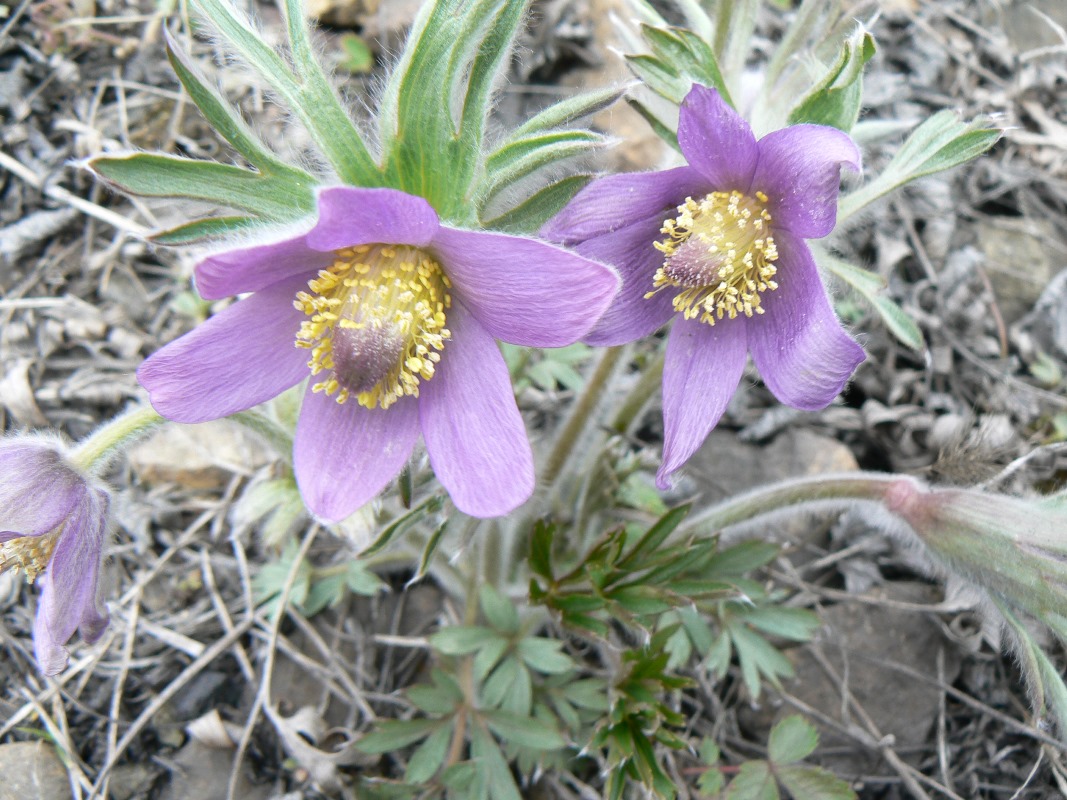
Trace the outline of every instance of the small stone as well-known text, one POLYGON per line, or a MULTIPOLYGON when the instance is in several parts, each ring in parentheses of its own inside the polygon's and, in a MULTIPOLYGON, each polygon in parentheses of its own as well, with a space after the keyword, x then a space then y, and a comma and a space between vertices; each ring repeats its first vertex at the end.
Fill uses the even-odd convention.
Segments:
POLYGON ((0 800, 55 800, 70 796, 70 785, 67 772, 51 745, 39 742, 19 742, 0 745, 0 800))
POLYGON ((152 436, 129 451, 129 463, 142 482, 149 483, 174 483, 189 489, 216 489, 225 486, 233 472, 250 473, 274 460, 275 456, 260 439, 237 424, 227 420, 219 420, 196 425, 167 425, 152 436))
POLYGON ((1040 224, 1031 220, 1022 228, 1008 228, 997 225, 982 225, 977 228, 979 241, 986 258, 986 268, 1001 313, 1007 325, 1016 322, 1029 312, 1061 267, 1060 261, 1053 258, 1057 237, 1048 224, 1040 224))

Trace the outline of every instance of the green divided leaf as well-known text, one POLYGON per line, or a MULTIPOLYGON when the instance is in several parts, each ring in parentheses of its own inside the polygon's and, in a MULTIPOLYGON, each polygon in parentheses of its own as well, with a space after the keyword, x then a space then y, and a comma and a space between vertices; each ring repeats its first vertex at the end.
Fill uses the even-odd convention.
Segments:
POLYGON ((967 123, 962 122, 954 111, 944 110, 932 116, 915 129, 880 175, 866 185, 840 198, 838 212, 839 223, 850 217, 864 207, 892 191, 919 178, 958 166, 980 155, 993 146, 1002 134, 1001 129, 994 127, 987 117, 978 117, 967 123))
POLYGON ((219 237, 242 232, 250 232, 269 223, 259 218, 248 216, 225 216, 202 219, 152 233, 148 238, 154 243, 174 246, 198 243, 209 238, 219 237))
POLYGON ((295 69, 267 44, 246 16, 234 6, 222 0, 196 0, 196 5, 240 57, 246 61, 269 82, 285 105, 305 126, 323 155, 344 182, 355 186, 378 186, 382 184, 380 172, 357 129, 337 97, 328 78, 311 51, 307 28, 307 17, 299 0, 286 0, 282 7, 286 20, 295 69))
POLYGON ((488 229, 517 234, 535 234, 547 221, 561 210, 591 179, 591 175, 580 174, 569 176, 544 187, 512 208, 484 222, 484 226, 488 229))
POLYGON ((486 583, 479 592, 479 603, 483 613, 492 628, 499 632, 507 634, 518 633, 520 620, 514 605, 496 589, 486 583))
POLYGON ((776 775, 779 781, 789 792, 793 798, 803 798, 803 800, 855 800, 856 795, 847 782, 820 767, 800 765, 790 765, 776 768, 776 775))
POLYGON ((176 197, 202 200, 248 211, 272 220, 287 221, 306 215, 314 209, 314 198, 309 183, 303 186, 287 178, 277 178, 238 167, 205 160, 195 160, 160 154, 136 153, 122 156, 99 157, 89 162, 89 168, 100 178, 112 186, 134 195, 157 197, 176 197))
POLYGON ((370 754, 379 754, 401 749, 425 738, 443 727, 447 730, 449 726, 447 721, 432 719, 420 719, 416 720, 388 720, 379 724, 376 730, 363 736, 355 745, 359 751, 370 754))
POLYGON ((501 638, 499 633, 490 628, 481 626, 450 626, 437 631, 429 637, 430 644, 441 653, 448 655, 466 655, 474 652, 495 640, 501 638))
POLYGON ((498 736, 505 741, 538 750, 554 750, 566 746, 566 742, 556 729, 540 719, 515 714, 499 709, 482 711, 482 715, 490 728, 498 736))
POLYGON ((880 277, 820 250, 813 250, 819 265, 835 276, 839 278, 864 298, 879 315, 892 334, 903 344, 913 350, 922 351, 925 345, 924 337, 917 323, 898 305, 882 293, 885 287, 880 277))
POLYGON ((405 782, 412 784, 419 784, 430 780, 443 764, 453 732, 452 725, 442 724, 411 754, 405 773, 405 782))

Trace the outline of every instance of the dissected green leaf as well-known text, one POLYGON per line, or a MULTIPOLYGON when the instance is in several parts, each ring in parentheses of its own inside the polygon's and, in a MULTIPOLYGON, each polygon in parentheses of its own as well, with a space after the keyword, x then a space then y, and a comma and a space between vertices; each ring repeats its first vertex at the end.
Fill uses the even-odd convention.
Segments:
POLYGON ((186 198, 202 200, 252 212, 271 219, 284 221, 306 216, 315 206, 310 186, 301 186, 242 168, 211 161, 196 160, 161 154, 134 153, 121 156, 98 157, 89 162, 89 167, 100 179, 124 192, 141 196, 186 198))
POLYGON ((405 781, 414 784, 426 782, 440 769, 444 762, 453 733, 452 725, 442 725, 427 738, 412 754, 408 762, 405 772, 405 781))
MULTIPOLYGON (((522 800, 509 765, 499 747, 485 728, 480 724, 473 727, 471 738, 471 757, 485 773, 488 793, 492 800, 522 800)), ((463 794, 459 796, 465 799, 469 795, 463 794)))
POLYGON ((750 761, 741 764, 737 774, 731 782, 724 795, 725 800, 779 800, 780 796, 776 782, 770 771, 769 765, 763 761, 750 761))
POLYGON ((604 144, 605 138, 600 134, 582 130, 564 130, 538 133, 517 141, 490 155, 486 163, 486 176, 483 187, 483 203, 490 203, 497 195, 544 168, 567 160, 589 155, 596 148, 604 144))
POLYGON ((562 651, 563 642, 557 640, 538 637, 529 637, 521 640, 517 646, 517 653, 526 663, 529 667, 544 674, 558 674, 568 672, 576 667, 574 661, 562 651))
POLYGON ((867 184, 839 199, 838 218, 839 224, 879 198, 900 187, 919 178, 958 166, 980 155, 993 146, 1002 134, 1002 130, 993 126, 987 117, 978 117, 965 124, 954 111, 945 110, 935 114, 917 127, 907 139, 881 174, 867 184))
POLYGON ((817 250, 816 255, 819 265, 844 281, 869 303, 880 316, 890 331, 904 345, 914 350, 921 351, 925 344, 924 337, 917 323, 898 305, 883 294, 885 286, 880 277, 866 270, 861 269, 823 251, 817 250))
POLYGON ((223 216, 196 220, 149 234, 148 238, 151 242, 162 245, 175 246, 199 243, 208 238, 228 236, 233 234, 253 232, 256 228, 272 224, 267 220, 250 216, 223 216))
POLYGON ((492 628, 504 633, 514 634, 518 631, 520 622, 518 614, 512 602, 490 585, 482 585, 479 595, 480 604, 482 611, 492 628))
POLYGON ((681 150, 677 136, 676 125, 669 124, 653 111, 649 106, 637 99, 627 97, 627 104, 643 117, 657 135, 675 151, 680 154, 681 150))
POLYGON ((797 641, 809 641, 819 627, 820 621, 818 615, 808 609, 796 608, 787 608, 775 605, 750 608, 738 613, 749 624, 767 634, 797 641))
POLYGON ((419 719, 415 720, 387 720, 380 723, 374 731, 363 736, 355 745, 359 751, 370 754, 379 754, 398 750, 421 740, 444 727, 447 731, 449 726, 448 722, 434 719, 419 719))
POLYGON ((822 768, 804 765, 776 766, 776 775, 780 783, 788 790, 792 797, 805 800, 856 800, 857 796, 848 783, 822 768))
POLYGON ((502 638, 498 632, 490 628, 482 626, 451 626, 440 629, 429 637, 430 644, 441 653, 448 655, 463 655, 472 653, 491 642, 502 638))
POLYGON ((289 0, 283 5, 293 56, 297 63, 296 71, 273 49, 255 29, 246 15, 224 0, 196 0, 196 5, 229 44, 233 51, 249 63, 276 91, 286 107, 300 119, 327 160, 345 183, 360 186, 382 186, 381 173, 373 160, 359 132, 337 97, 329 80, 311 51, 306 29, 307 17, 297 0, 289 0))
POLYGON ((770 733, 768 748, 768 759, 776 765, 782 765, 803 760, 814 751, 818 744, 819 736, 815 726, 798 713, 784 718, 774 725, 770 733))

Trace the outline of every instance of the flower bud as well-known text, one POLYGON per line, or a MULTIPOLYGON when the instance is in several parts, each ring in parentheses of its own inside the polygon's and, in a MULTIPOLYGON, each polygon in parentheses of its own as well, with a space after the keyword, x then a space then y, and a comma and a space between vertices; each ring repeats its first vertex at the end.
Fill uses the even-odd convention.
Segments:
POLYGON ((1054 499, 1034 500, 989 493, 977 489, 930 488, 914 480, 902 478, 888 485, 885 495, 885 508, 907 523, 933 556, 945 568, 968 579, 993 596, 1048 623, 1051 614, 1067 616, 1067 506, 1054 499))
POLYGON ((67 666, 68 654, 64 646, 77 629, 90 644, 100 637, 109 620, 98 596, 98 581, 108 517, 109 495, 96 481, 70 463, 61 443, 44 437, 20 437, 0 440, 0 571, 23 571, 29 583, 38 582, 41 589, 33 635, 36 656, 42 672, 52 676, 67 666))

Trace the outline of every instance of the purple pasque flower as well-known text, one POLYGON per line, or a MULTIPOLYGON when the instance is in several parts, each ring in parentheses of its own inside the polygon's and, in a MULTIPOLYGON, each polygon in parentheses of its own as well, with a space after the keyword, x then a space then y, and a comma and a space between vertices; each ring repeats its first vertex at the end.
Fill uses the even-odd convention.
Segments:
POLYGON ((776 131, 757 141, 749 125, 712 89, 695 84, 681 106, 677 140, 689 165, 665 171, 604 177, 585 187, 541 232, 546 239, 574 246, 578 253, 617 267, 624 282, 618 296, 585 341, 598 346, 616 345, 644 337, 675 317, 668 341, 663 375, 664 453, 656 483, 668 489, 670 475, 684 464, 718 422, 739 383, 749 352, 766 385, 780 401, 798 409, 813 410, 829 405, 864 357, 863 349, 844 332, 833 311, 805 240, 827 235, 835 225, 841 166, 859 168, 860 154, 848 135, 834 128, 804 123, 776 131))
POLYGON ((98 580, 108 519, 109 497, 107 492, 66 460, 62 445, 42 437, 5 439, 0 442, 0 573, 9 569, 22 570, 30 582, 38 581, 41 589, 33 635, 37 661, 44 675, 55 675, 67 665, 69 655, 63 645, 78 631, 89 644, 97 640, 108 624, 108 614, 98 598, 98 580))
POLYGON ((494 339, 535 347, 558 347, 574 342, 589 331, 619 288, 613 270, 542 241, 497 233, 462 230, 443 225, 427 200, 395 190, 336 187, 319 191, 317 218, 293 235, 270 243, 228 250, 204 259, 196 268, 197 289, 206 300, 253 292, 150 357, 137 372, 159 414, 177 422, 195 423, 222 417, 260 404, 313 374, 303 401, 294 441, 294 469, 303 497, 313 513, 330 522, 344 518, 378 494, 409 459, 421 431, 435 473, 461 511, 477 517, 501 516, 525 501, 535 488, 532 455, 506 366, 494 339))

